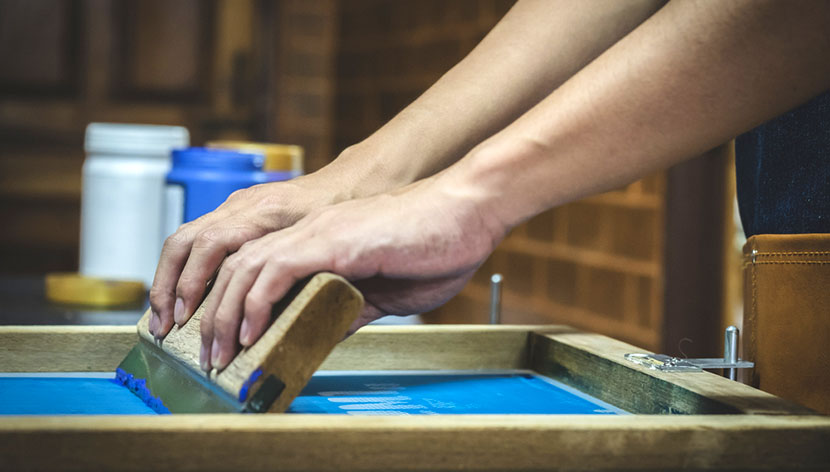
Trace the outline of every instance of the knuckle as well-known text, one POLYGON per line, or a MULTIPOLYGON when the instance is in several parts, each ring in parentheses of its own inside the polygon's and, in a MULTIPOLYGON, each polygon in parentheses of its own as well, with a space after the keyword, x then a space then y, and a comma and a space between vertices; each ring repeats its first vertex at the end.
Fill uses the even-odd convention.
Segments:
POLYGON ((245 317, 258 321, 264 312, 268 310, 269 306, 269 303, 253 292, 249 292, 246 296, 244 302, 244 307, 245 317))
POLYGON ((223 264, 222 269, 229 273, 233 273, 239 270, 243 265, 243 256, 242 258, 238 252, 231 255, 226 258, 223 264))
POLYGON ((258 258, 256 251, 251 250, 251 246, 246 247, 242 246, 238 251, 227 258, 226 264, 231 271, 233 272, 250 270, 256 266, 258 258))
POLYGON ((213 333, 213 324, 211 318, 208 316, 203 316, 200 321, 200 333, 203 340, 208 340, 212 339, 213 333))
POLYGON ((158 304, 159 306, 169 299, 169 293, 165 290, 163 290, 154 284, 151 288, 149 294, 150 302, 153 306, 154 310, 158 308, 158 304))
POLYGON ((189 274, 184 274, 179 280, 176 287, 176 294, 187 297, 194 295, 202 288, 204 288, 204 281, 199 278, 189 274))
MULTIPOLYGON (((284 196, 277 192, 270 192, 258 191, 256 197, 256 199, 254 203, 255 207, 261 209, 276 210, 277 213, 281 213, 281 209, 285 207, 287 203, 284 196)), ((258 187, 252 187, 252 189, 256 189, 258 187)))
POLYGON ((174 294, 168 286, 165 286, 160 283, 154 283, 151 287, 149 293, 150 302, 154 309, 160 308, 160 305, 163 305, 169 302, 174 298, 174 294))
POLYGON ((211 228, 198 232, 192 245, 196 248, 210 248, 221 244, 221 240, 223 239, 223 231, 212 228, 211 228))
POLYGON ((192 237, 191 223, 185 223, 178 228, 174 233, 166 238, 163 247, 166 248, 175 249, 190 244, 192 237))
POLYGON ((251 258, 254 253, 256 252, 255 248, 257 245, 256 240, 248 240, 242 243, 237 251, 234 255, 239 258, 243 258, 247 259, 251 258))
POLYGON ((247 200, 255 191, 249 188, 239 189, 234 191, 230 194, 226 200, 226 203, 235 203, 241 200, 247 200))
POLYGON ((233 336, 233 332, 235 324, 233 318, 229 316, 221 316, 216 319, 213 325, 213 335, 217 340, 224 341, 228 339, 233 336))

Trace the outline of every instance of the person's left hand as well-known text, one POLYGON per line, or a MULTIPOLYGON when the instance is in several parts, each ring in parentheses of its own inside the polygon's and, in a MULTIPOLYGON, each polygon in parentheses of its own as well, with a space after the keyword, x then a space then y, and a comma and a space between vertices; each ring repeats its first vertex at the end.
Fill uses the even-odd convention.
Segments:
POLYGON ((330 271, 353 281, 363 294, 366 302, 363 312, 349 332, 383 315, 403 315, 423 312, 441 305, 461 290, 474 272, 504 236, 506 227, 481 209, 474 192, 466 194, 461 188, 439 184, 433 177, 394 193, 341 203, 311 213, 293 226, 246 243, 225 261, 206 300, 206 309, 201 320, 202 345, 200 362, 203 369, 225 368, 242 346, 251 346, 269 326, 272 306, 300 279, 321 271, 330 271))

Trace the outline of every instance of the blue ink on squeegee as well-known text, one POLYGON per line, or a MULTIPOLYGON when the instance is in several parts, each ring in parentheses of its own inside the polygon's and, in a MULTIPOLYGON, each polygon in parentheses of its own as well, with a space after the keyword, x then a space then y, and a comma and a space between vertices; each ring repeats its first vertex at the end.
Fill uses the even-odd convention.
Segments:
POLYGON ((258 367, 244 383, 240 390, 238 398, 240 402, 244 402, 247 398, 250 388, 256 380, 260 378, 263 373, 262 369, 258 367))
POLYGON ((171 414, 170 410, 164 405, 160 398, 152 395, 151 391, 147 388, 145 379, 140 379, 136 378, 131 374, 117 367, 114 382, 125 387, 135 394, 142 401, 155 412, 161 414, 171 414))

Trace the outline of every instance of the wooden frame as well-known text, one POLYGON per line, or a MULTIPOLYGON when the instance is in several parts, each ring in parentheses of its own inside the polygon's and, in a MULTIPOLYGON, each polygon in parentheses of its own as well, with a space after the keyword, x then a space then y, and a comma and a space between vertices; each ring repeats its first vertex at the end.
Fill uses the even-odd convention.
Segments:
MULTIPOLYGON (((254 470, 277 469, 300 470, 492 470, 515 469, 614 470, 830 470, 830 419, 765 393, 709 373, 660 373, 624 361, 623 354, 642 350, 604 336, 582 333, 564 326, 407 326, 403 327, 367 327, 337 347, 323 365, 324 370, 512 369, 528 368, 557 379, 637 414, 621 416, 523 415, 407 417, 361 417, 314 415, 182 415, 151 417, 108 416, 90 417, 0 417, 0 463, 10 470, 254 470)), ((0 327, 0 369, 11 372, 40 371, 112 371, 138 338, 132 328, 99 327, 0 327)))

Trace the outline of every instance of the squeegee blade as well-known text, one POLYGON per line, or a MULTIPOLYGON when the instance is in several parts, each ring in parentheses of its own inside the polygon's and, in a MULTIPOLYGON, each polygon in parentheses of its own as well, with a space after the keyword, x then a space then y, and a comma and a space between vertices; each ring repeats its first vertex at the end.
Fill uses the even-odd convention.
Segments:
POLYGON ((222 413, 242 411, 245 405, 238 401, 200 374, 193 372, 163 350, 142 338, 120 364, 116 374, 116 379, 132 391, 153 409, 161 413, 222 413))

